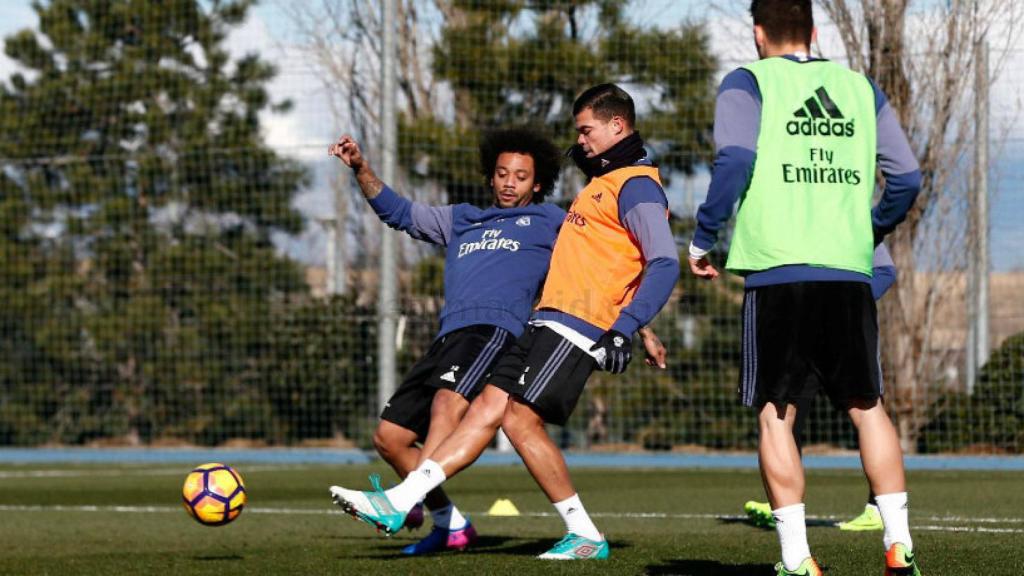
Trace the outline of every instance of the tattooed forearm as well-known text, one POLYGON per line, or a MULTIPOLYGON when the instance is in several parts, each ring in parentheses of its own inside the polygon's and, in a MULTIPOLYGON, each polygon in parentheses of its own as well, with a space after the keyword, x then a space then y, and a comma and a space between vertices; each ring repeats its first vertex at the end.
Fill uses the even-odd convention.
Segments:
POLYGON ((384 183, 382 182, 368 165, 365 165, 355 173, 356 178, 363 195, 368 200, 375 198, 381 193, 384 187, 384 183))

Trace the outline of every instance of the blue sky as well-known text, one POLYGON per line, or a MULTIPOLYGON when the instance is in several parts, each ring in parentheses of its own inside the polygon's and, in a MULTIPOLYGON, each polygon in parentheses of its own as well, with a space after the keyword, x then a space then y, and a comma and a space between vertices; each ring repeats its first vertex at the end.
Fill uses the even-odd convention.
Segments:
MULTIPOLYGON (((295 100, 295 110, 287 116, 267 118, 268 137, 281 149, 312 161, 323 158, 322 151, 338 129, 323 120, 327 114, 321 88, 287 45, 292 35, 290 24, 279 8, 280 0, 263 0, 243 29, 231 38, 238 51, 257 50, 280 64, 283 73, 272 88, 278 96, 295 100)), ((1005 145, 992 164, 992 265, 997 269, 1024 269, 1024 204, 1024 124, 1021 104, 1024 91, 1024 40, 1008 53, 1002 78, 993 89, 991 119, 993 139, 1005 140, 1005 145)), ((710 2, 694 0, 639 0, 633 3, 641 8, 632 12, 634 19, 643 24, 672 26, 691 18, 707 18, 712 35, 712 48, 723 60, 740 62, 754 57, 744 13, 745 1, 725 2, 726 8, 708 8, 710 2)), ((2 0, 0 4, 0 36, 6 37, 18 29, 35 25, 36 20, 28 0, 2 0)), ((324 193, 314 190, 299 197, 297 202, 302 211, 313 218, 331 211, 330 199, 324 193)), ((679 178, 670 195, 674 209, 682 210, 687 186, 698 203, 703 198, 706 174, 684 184, 679 178)), ((312 229, 288 251, 316 249, 322 242, 318 231, 312 229)), ((12 68, 11 62, 0 53, 0 76, 7 76, 12 68)), ((822 50, 830 50, 826 31, 822 50)))

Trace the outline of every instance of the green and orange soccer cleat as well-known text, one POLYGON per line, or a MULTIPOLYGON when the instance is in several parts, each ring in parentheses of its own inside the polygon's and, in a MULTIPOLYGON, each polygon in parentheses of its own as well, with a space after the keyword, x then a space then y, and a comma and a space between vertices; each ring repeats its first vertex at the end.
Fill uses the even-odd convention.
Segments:
POLYGON ((777 576, 822 576, 822 570, 821 569, 813 558, 807 557, 795 571, 787 570, 782 562, 777 563, 775 567, 777 576))
POLYGON ((917 564, 915 555, 904 544, 896 542, 892 545, 885 555, 885 576, 923 576, 917 564))

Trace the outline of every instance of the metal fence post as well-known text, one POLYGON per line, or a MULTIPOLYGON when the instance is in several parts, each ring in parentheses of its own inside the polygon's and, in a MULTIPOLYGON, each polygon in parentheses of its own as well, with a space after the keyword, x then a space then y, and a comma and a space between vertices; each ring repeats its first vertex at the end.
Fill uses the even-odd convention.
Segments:
MULTIPOLYGON (((396 374, 396 341, 397 293, 396 261, 394 232, 385 228, 381 234, 380 285, 378 305, 378 412, 382 409, 395 390, 396 374)), ((381 65, 381 112, 382 178, 386 183, 393 184, 396 177, 397 143, 396 102, 396 42, 395 19, 397 0, 384 0, 381 4, 383 29, 382 33, 383 49, 381 65)))
POLYGON ((969 201, 970 233, 971 237, 968 245, 972 248, 968 265, 968 306, 967 379, 966 385, 968 394, 973 394, 981 367, 987 362, 989 355, 989 224, 988 201, 989 91, 988 47, 986 39, 980 39, 975 46, 975 129, 974 188, 969 201))

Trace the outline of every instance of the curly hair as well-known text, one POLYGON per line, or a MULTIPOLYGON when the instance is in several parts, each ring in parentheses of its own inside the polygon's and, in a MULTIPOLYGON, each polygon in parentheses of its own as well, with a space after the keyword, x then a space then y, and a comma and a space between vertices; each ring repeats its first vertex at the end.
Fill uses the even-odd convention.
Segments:
POLYGON ((543 202, 547 194, 552 191, 559 174, 563 155, 551 140, 534 130, 523 127, 512 127, 485 132, 481 138, 480 153, 481 171, 488 182, 493 177, 499 155, 506 153, 518 153, 531 156, 534 163, 535 183, 540 185, 540 190, 533 195, 533 203, 543 202))

